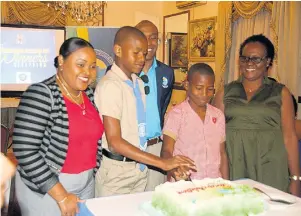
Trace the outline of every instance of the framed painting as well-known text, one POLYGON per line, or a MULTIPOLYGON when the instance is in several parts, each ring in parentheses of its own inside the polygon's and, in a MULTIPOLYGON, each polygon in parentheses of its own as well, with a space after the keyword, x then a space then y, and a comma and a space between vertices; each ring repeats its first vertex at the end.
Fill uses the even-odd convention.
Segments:
POLYGON ((187 33, 171 33, 170 45, 169 47, 170 49, 169 54, 170 52, 169 65, 173 68, 187 68, 188 64, 187 44, 187 33))
POLYGON ((181 90, 185 90, 184 87, 184 83, 187 78, 187 68, 175 68, 174 71, 175 83, 174 81, 173 89, 181 90))
POLYGON ((200 19, 189 21, 188 32, 188 55, 189 61, 198 62, 214 61, 215 59, 215 35, 216 17, 209 17, 211 18, 200 19))

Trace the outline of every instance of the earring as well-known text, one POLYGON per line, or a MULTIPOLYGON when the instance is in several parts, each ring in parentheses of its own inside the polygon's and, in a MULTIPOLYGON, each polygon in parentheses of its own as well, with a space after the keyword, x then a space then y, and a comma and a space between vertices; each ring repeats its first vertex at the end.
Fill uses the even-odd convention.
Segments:
POLYGON ((59 65, 59 70, 62 71, 63 71, 61 62, 59 65))

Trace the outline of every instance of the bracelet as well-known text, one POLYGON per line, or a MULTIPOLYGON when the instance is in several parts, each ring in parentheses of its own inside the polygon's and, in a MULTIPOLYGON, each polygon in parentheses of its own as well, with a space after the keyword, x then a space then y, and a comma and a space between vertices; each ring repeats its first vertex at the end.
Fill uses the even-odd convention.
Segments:
POLYGON ((68 196, 66 196, 66 197, 61 200, 62 201, 56 202, 59 204, 65 202, 67 200, 68 196))
POLYGON ((295 175, 288 177, 292 180, 298 181, 297 180, 301 181, 301 176, 298 176, 295 175))

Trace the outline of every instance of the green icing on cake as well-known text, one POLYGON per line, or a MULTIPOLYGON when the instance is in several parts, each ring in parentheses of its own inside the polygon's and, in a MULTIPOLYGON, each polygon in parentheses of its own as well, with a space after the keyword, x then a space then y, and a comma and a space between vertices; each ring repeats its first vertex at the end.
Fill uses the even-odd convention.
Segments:
POLYGON ((189 216, 187 212, 179 206, 176 205, 176 203, 172 203, 172 201, 166 195, 159 193, 154 195, 153 196, 152 201, 152 205, 156 208, 162 210, 165 214, 167 216, 189 216))
POLYGON ((206 190, 202 190, 192 193, 186 192, 182 194, 180 193, 168 193, 165 189, 161 190, 156 190, 152 198, 152 206, 161 210, 167 216, 241 216, 256 215, 262 213, 265 208, 263 200, 255 190, 249 186, 243 185, 233 184, 233 186, 229 185, 217 187, 210 187, 206 190))

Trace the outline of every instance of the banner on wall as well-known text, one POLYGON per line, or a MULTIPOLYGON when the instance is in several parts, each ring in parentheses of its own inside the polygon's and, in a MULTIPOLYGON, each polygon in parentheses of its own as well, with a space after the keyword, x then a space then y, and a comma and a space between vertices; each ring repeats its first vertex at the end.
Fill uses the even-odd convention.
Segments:
POLYGON ((96 83, 104 76, 107 66, 112 65, 114 61, 114 57, 113 48, 115 34, 116 34, 119 28, 114 27, 110 28, 106 27, 66 27, 66 39, 70 38, 71 37, 79 37, 84 39, 90 42, 93 46, 95 50, 97 58, 97 74, 96 83))

